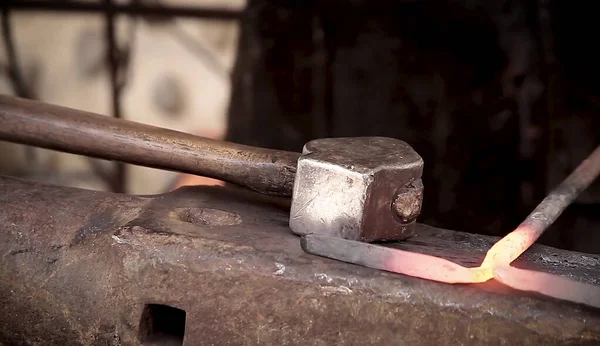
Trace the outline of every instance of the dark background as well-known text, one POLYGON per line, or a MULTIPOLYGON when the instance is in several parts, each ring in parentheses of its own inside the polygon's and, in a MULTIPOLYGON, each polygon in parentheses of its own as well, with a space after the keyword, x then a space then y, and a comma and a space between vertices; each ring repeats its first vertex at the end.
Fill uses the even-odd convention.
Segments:
MULTIPOLYGON (((424 158, 424 206, 420 222, 452 229, 502 236, 518 225, 525 216, 600 143, 600 120, 597 115, 600 103, 599 51, 592 42, 598 32, 594 2, 550 1, 313 1, 299 5, 293 1, 249 1, 241 22, 242 31, 233 79, 233 92, 229 115, 228 140, 253 145, 299 151, 305 142, 317 137, 379 135, 399 138, 411 144, 424 158)), ((593 253, 600 253, 600 184, 596 183, 562 215, 540 242, 564 248, 593 253)))

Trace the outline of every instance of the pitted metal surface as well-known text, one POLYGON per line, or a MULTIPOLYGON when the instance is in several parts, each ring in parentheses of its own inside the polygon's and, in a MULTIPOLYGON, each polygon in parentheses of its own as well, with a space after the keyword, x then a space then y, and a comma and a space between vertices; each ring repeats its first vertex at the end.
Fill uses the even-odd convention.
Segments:
MULTIPOLYGON (((151 303, 185 310, 184 345, 380 345, 403 344, 435 345, 448 344, 479 345, 599 344, 600 338, 600 313, 594 309, 511 290, 495 282, 479 285, 448 285, 377 271, 306 254, 301 250, 299 240, 288 228, 288 207, 286 202, 226 188, 185 188, 160 196, 129 196, 42 185, 9 178, 0 178, 0 343, 7 345, 139 345, 144 334, 145 312, 151 303)), ((435 254, 465 264, 478 262, 494 239, 417 225, 416 235, 396 245, 409 250, 435 254)), ((526 268, 556 272, 590 282, 600 277, 599 257, 534 246, 517 265, 526 268)))

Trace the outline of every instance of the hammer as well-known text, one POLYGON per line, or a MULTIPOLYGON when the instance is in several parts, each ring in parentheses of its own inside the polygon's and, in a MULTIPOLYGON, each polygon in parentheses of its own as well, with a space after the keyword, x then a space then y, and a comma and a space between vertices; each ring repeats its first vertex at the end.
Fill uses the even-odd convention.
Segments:
POLYGON ((415 221, 421 210, 423 194, 422 176, 423 160, 410 145, 397 139, 377 137, 337 138, 315 139, 305 144, 302 154, 248 146, 204 138, 185 133, 35 101, 0 95, 0 140, 143 166, 205 176, 242 186, 263 194, 280 197, 291 197, 291 204, 289 225, 293 233, 300 235, 313 233, 365 242, 405 239, 414 233, 415 221))

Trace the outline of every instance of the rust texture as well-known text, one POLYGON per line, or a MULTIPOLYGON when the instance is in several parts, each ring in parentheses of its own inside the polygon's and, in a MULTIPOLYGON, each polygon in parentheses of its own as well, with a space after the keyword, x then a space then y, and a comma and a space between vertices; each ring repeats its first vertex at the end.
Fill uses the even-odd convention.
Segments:
MULTIPOLYGON (((160 322, 165 305, 185 312, 184 345, 255 345, 410 344, 429 345, 452 344, 475 345, 599 344, 600 338, 600 315, 598 311, 578 305, 515 291, 495 282, 479 285, 447 285, 378 271, 311 255, 302 251, 299 240, 288 228, 288 202, 227 188, 209 187, 184 188, 159 196, 131 196, 44 185, 8 178, 0 178, 0 343, 7 345, 138 345, 148 332, 148 324, 160 322), (160 309, 147 304, 160 304, 160 309)), ((419 225, 416 236, 394 246, 413 251, 436 255, 464 265, 478 264, 496 239, 419 225)), ((546 271, 597 285, 600 278, 600 257, 534 246, 515 265, 523 268, 546 271)))

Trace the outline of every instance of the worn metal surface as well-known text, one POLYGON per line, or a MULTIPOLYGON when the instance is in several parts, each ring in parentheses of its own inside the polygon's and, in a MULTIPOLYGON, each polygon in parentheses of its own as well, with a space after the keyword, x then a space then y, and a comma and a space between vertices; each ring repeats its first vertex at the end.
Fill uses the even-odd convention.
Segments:
MULTIPOLYGON (((483 285, 448 285, 382 272, 306 254, 301 250, 299 238, 289 232, 287 203, 272 203, 262 196, 220 188, 186 188, 164 195, 139 197, 40 185, 9 178, 0 178, 0 342, 6 345, 138 345, 145 304, 163 304, 185 310, 185 345, 254 345, 410 344, 429 345, 454 344, 520 345, 597 344, 600 340, 600 313, 581 306, 516 292, 494 282, 483 285)), ((464 265, 476 266, 495 239, 419 225, 415 236, 394 246, 412 251, 433 254, 464 265)), ((600 258, 535 245, 515 265, 550 272, 600 285, 600 258)))
POLYGON ((394 201, 400 192, 404 197, 407 210, 417 206, 416 217, 420 211, 420 203, 413 203, 415 195, 412 191, 404 191, 403 187, 412 182, 420 181, 423 169, 423 159, 406 143, 396 139, 377 137, 363 137, 361 138, 330 138, 313 140, 307 143, 299 160, 291 206, 289 225, 295 234, 317 233, 349 239, 369 242, 377 240, 402 240, 413 234, 415 218, 403 222, 397 214, 394 201))

